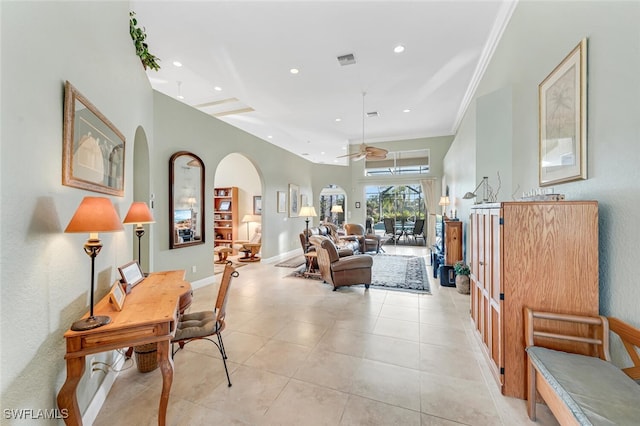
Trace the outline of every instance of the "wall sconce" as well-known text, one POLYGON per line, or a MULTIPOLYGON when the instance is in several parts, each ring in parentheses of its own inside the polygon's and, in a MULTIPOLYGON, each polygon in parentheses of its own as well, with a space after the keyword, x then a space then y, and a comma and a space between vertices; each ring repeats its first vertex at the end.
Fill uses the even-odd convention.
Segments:
POLYGON ((141 237, 146 233, 142 224, 155 223, 153 216, 146 203, 144 202, 133 202, 123 222, 125 224, 131 224, 135 223, 136 225, 135 231, 138 238, 138 262, 141 266, 141 237))
POLYGON ((101 241, 98 237, 98 232, 109 232, 122 231, 123 227, 117 213, 111 200, 105 197, 85 197, 77 209, 66 228, 64 233, 89 233, 89 238, 84 245, 84 251, 91 259, 90 316, 77 321, 72 324, 71 330, 78 331, 88 330, 108 324, 111 320, 109 316, 94 316, 94 292, 95 258, 99 253, 103 246, 101 241))
POLYGON ((473 192, 467 192, 463 197, 463 199, 472 199, 476 197, 477 196, 477 192, 482 185, 483 187, 483 199, 482 203, 484 203, 488 202, 488 177, 483 177, 482 181, 480 182, 473 192))
POLYGON ((309 206, 307 205, 300 208, 299 216, 307 217, 306 218, 305 223, 306 221, 305 243, 305 254, 308 250, 309 246, 309 237, 308 230, 309 218, 311 217, 315 217, 318 215, 317 214, 314 207, 313 206, 309 206))

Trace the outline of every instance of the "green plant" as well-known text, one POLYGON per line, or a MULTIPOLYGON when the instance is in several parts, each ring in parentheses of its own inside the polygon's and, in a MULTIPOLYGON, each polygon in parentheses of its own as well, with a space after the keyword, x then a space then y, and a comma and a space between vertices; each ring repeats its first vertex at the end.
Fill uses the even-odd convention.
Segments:
POLYGON ((466 265, 463 261, 459 261, 454 264, 454 270, 456 275, 466 275, 466 276, 470 275, 470 269, 468 265, 466 265))
POLYGON ((140 28, 138 26, 137 20, 135 17, 135 12, 130 11, 130 34, 136 50, 136 54, 140 59, 145 69, 148 67, 156 71, 160 69, 158 62, 161 60, 149 52, 148 45, 145 41, 147 36, 144 27, 140 28))

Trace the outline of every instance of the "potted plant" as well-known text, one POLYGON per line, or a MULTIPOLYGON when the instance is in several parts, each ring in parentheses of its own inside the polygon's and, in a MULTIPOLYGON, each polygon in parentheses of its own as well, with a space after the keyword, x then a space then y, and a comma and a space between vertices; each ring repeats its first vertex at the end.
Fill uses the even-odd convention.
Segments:
POLYGON ((470 281, 469 277, 470 273, 470 267, 462 261, 459 261, 454 264, 454 269, 456 277, 455 281, 456 287, 458 292, 462 294, 470 294, 470 281))
POLYGON ((139 29, 137 20, 135 17, 135 12, 131 11, 130 14, 130 34, 136 50, 136 54, 140 59, 145 70, 149 67, 157 72, 160 68, 158 62, 161 60, 149 52, 148 45, 145 41, 147 36, 144 27, 139 29))

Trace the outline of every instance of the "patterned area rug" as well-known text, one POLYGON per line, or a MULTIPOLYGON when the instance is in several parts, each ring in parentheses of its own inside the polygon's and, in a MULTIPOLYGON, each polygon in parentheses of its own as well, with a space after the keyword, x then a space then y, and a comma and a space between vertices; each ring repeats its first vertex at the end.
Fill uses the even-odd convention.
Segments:
MULTIPOLYGON (((429 278, 426 266, 425 258, 420 256, 399 255, 383 254, 373 255, 372 278, 371 286, 392 290, 406 291, 419 293, 430 294, 429 278)), ((301 266, 289 276, 302 277, 313 279, 322 279, 315 276, 307 277, 304 276, 305 267, 301 266)))
POLYGON ((291 258, 287 259, 277 264, 274 266, 281 267, 295 268, 305 263, 305 257, 301 255, 291 258))
POLYGON ((374 257, 372 272, 372 285, 383 288, 418 292, 423 293, 430 293, 429 280, 424 257, 420 256, 394 255, 386 254, 379 254, 374 257))

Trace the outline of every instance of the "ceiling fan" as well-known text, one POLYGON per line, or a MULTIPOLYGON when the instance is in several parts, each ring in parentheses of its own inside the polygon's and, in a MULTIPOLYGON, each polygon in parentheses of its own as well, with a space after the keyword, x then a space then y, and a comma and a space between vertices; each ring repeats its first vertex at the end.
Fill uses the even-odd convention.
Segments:
POLYGON ((365 118, 364 97, 366 95, 366 91, 362 93, 363 98, 362 105, 362 142, 357 152, 356 152, 340 156, 336 158, 350 157, 352 161, 358 161, 366 158, 368 160, 372 161, 385 159, 387 154, 388 154, 388 150, 385 149, 367 145, 364 142, 364 122, 365 118))

